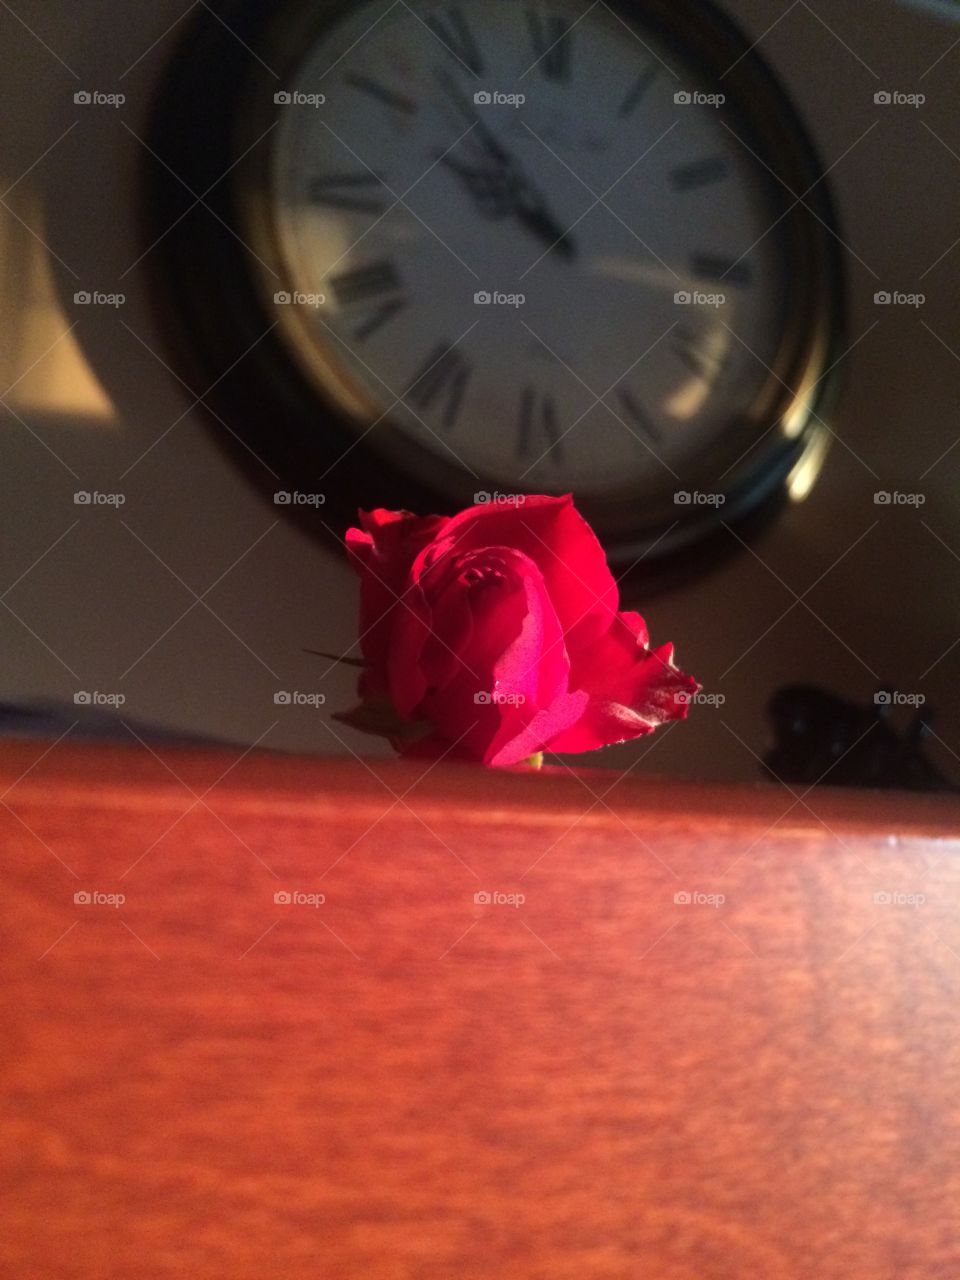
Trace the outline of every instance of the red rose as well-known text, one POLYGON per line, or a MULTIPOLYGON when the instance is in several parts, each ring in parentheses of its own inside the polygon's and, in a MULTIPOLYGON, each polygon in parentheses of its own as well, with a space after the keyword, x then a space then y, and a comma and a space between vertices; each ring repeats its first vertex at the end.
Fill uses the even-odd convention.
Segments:
POLYGON ((367 706, 388 702, 403 721, 422 728, 417 753, 454 749, 452 754, 499 766, 515 764, 539 751, 582 752, 641 736, 668 720, 684 718, 697 682, 674 667, 672 644, 649 649, 647 629, 639 613, 618 612, 618 591, 599 542, 568 497, 531 496, 510 505, 476 505, 449 519, 380 510, 359 513, 362 527, 348 530, 347 549, 361 580, 360 643, 366 664, 359 689, 367 706))

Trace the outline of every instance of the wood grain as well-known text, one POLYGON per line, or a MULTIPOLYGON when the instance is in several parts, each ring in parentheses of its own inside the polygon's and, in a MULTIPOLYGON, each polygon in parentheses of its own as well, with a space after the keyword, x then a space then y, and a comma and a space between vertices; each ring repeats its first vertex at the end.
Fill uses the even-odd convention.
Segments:
POLYGON ((634 1280, 742 1279, 953 1280, 960 1274, 960 806, 947 798, 816 791, 799 801, 783 790, 659 784, 597 772, 530 775, 391 763, 39 744, 0 746, 3 944, 3 1252, 5 1273, 17 1277, 375 1280, 634 1280), (322 905, 274 902, 276 892, 325 895, 322 905), (124 894, 122 905, 74 902, 75 893, 124 894), (524 896, 521 904, 475 902, 477 892, 524 896))

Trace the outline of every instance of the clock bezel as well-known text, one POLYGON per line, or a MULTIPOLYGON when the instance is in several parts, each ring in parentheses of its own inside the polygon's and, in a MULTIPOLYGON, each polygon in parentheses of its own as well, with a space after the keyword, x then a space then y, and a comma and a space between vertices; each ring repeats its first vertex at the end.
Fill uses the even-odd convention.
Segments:
MULTIPOLYGON (((333 395, 335 361, 315 376, 316 344, 298 361, 281 335, 290 324, 265 295, 261 274, 244 246, 252 242, 261 255, 271 240, 268 146, 248 148, 279 111, 266 92, 267 74, 243 46, 259 49, 269 64, 274 46, 291 41, 291 14, 313 35, 355 7, 346 0, 290 0, 270 15, 254 0, 221 0, 217 7, 239 40, 223 44, 223 22, 202 13, 178 50, 154 113, 151 146, 171 170, 154 169, 145 188, 148 244, 179 219, 152 255, 168 333, 178 359, 192 369, 201 391, 212 373, 228 370, 207 406, 274 478, 273 488, 320 482, 333 499, 326 510, 337 527, 351 520, 357 505, 405 506, 420 511, 451 511, 471 501, 478 482, 432 457, 430 464, 394 471, 360 434, 369 429, 362 398, 349 407, 333 395), (186 287, 203 273, 213 276, 220 306, 210 306, 199 289, 186 287), (183 217, 183 185, 204 197, 215 216, 195 207, 183 217), (447 475, 447 484, 423 480, 428 473, 447 475)), ((723 85, 749 143, 791 190, 807 195, 782 216, 797 269, 777 359, 764 386, 767 403, 753 402, 754 444, 723 485, 723 508, 655 507, 628 500, 614 511, 609 503, 579 503, 615 560, 669 557, 726 524, 735 524, 778 494, 803 459, 823 455, 830 431, 823 417, 837 387, 830 363, 843 335, 843 276, 836 217, 814 148, 792 104, 774 74, 732 22, 703 0, 647 0, 639 30, 654 33, 709 84, 713 71, 739 58, 723 85), (748 117, 742 103, 756 104, 748 117)), ((610 7, 628 22, 638 6, 617 0, 610 7)), ((278 246, 273 264, 283 266, 278 246)))

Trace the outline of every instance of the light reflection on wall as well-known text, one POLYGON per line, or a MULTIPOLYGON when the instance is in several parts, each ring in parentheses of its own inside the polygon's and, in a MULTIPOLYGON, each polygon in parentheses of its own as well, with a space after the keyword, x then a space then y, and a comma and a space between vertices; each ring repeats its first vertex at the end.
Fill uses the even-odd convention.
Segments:
POLYGON ((43 217, 39 204, 18 194, 16 216, 0 205, 0 324, 4 337, 0 347, 0 381, 3 397, 14 411, 21 414, 78 419, 84 424, 116 429, 119 425, 111 402, 84 355, 75 335, 76 326, 83 323, 86 308, 77 304, 72 315, 66 315, 54 283, 48 251, 38 236, 43 234, 43 217), (39 230, 33 234, 24 223, 39 230))

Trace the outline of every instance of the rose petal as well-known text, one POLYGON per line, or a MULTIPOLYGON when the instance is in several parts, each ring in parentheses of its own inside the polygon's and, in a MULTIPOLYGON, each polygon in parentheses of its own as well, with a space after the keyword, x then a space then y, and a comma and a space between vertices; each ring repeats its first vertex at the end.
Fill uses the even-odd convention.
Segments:
POLYGON ((443 517, 420 518, 408 512, 395 512, 378 509, 368 512, 360 511, 358 515, 362 528, 350 528, 346 535, 348 558, 361 579, 360 608, 360 648, 369 665, 361 680, 361 693, 374 695, 386 691, 386 663, 391 644, 394 611, 407 586, 411 564, 424 546, 441 531, 446 521, 443 517))
POLYGON ((494 545, 515 547, 531 558, 540 568, 546 587, 569 644, 588 643, 606 633, 616 615, 618 591, 604 553, 592 529, 573 506, 571 495, 557 496, 526 496, 522 504, 482 504, 471 507, 448 520, 433 546, 426 549, 413 568, 414 577, 426 572, 440 557, 494 545))
MULTIPOLYGON (((510 548, 490 548, 458 558, 449 568, 436 593, 433 618, 439 637, 446 640, 450 634, 441 620, 461 617, 450 597, 466 600, 473 620, 469 636, 456 651, 464 665, 455 671, 445 662, 442 669, 453 677, 440 687, 430 689, 418 711, 451 741, 461 734, 474 756, 488 762, 526 732, 529 724, 567 694, 569 663, 563 641, 563 634, 539 570, 528 557, 510 548)), ((543 723, 553 733, 573 722, 581 708, 564 707, 543 723)), ((426 662, 426 647, 421 665, 432 672, 439 669, 426 662)))
POLYGON ((571 688, 584 690, 589 695, 589 703, 580 721, 557 736, 547 747, 554 752, 581 752, 642 736, 666 721, 686 718, 689 706, 677 694, 692 694, 700 687, 695 679, 674 667, 672 643, 652 650, 645 647, 646 629, 638 614, 621 614, 608 634, 589 655, 581 654, 571 670, 571 688))
POLYGON ((485 754, 484 763, 495 766, 504 766, 518 763, 545 748, 547 744, 575 726, 586 710, 589 698, 584 690, 574 692, 563 692, 547 707, 540 710, 526 723, 504 719, 499 732, 491 742, 485 754))

